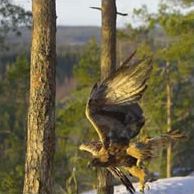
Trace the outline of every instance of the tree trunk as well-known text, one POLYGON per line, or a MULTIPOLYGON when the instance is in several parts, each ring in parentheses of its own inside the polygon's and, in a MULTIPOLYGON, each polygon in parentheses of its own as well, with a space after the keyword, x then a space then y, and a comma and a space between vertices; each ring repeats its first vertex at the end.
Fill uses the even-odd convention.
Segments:
MULTIPOLYGON (((167 132, 171 131, 172 127, 172 91, 170 79, 169 65, 170 65, 168 61, 166 64, 166 70, 167 82, 166 86, 167 100, 167 132)), ((172 168, 172 144, 170 143, 167 149, 167 168, 166 166, 167 171, 166 174, 167 172, 167 177, 171 177, 172 176, 171 172, 172 168)))
MULTIPOLYGON (((116 67, 116 5, 115 0, 102 0, 102 19, 101 40, 101 78, 102 80, 106 78, 111 72, 115 71, 116 67)), ((97 173, 98 179, 97 193, 100 194, 113 194, 114 190, 112 180, 112 176, 107 170, 103 169, 98 169, 97 173)))
POLYGON ((101 79, 103 79, 107 77, 112 71, 115 71, 116 67, 116 11, 116 5, 115 0, 102 0, 102 19, 101 38, 101 79))
POLYGON ((98 178, 97 193, 100 194, 113 194, 114 192, 113 182, 113 178, 109 171, 108 171, 105 169, 104 169, 100 168, 102 169, 97 169, 97 180, 98 178))
POLYGON ((32 0, 33 25, 31 55, 31 68, 30 91, 30 105, 28 115, 27 149, 25 168, 25 175, 23 193, 26 194, 53 194, 53 182, 52 178, 53 166, 53 161, 55 146, 55 84, 56 38, 56 21, 55 0, 32 0))

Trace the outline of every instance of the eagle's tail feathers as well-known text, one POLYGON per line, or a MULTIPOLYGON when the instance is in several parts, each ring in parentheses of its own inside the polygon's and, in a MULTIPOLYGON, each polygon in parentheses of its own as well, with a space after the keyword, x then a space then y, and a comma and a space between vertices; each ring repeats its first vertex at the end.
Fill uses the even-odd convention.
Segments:
POLYGON ((114 177, 119 179, 126 187, 128 191, 132 194, 136 193, 135 192, 135 189, 132 184, 130 180, 128 178, 119 168, 113 167, 109 167, 107 168, 111 173, 111 175, 112 173, 114 177))

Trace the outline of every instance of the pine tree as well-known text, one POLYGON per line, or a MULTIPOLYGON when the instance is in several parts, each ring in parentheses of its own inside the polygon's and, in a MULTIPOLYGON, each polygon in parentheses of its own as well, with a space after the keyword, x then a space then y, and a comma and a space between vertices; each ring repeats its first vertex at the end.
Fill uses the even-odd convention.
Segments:
MULTIPOLYGON (((102 20, 101 41, 101 80, 103 80, 111 74, 116 68, 116 15, 117 13, 116 8, 116 4, 115 0, 102 0, 102 20)), ((112 194, 114 191, 112 180, 112 175, 105 169, 98 169, 97 178, 98 179, 97 192, 99 194, 112 194)))
MULTIPOLYGON (((152 14, 148 13, 146 9, 140 10, 135 13, 141 13, 146 23, 144 27, 149 30, 153 30, 156 32, 160 29, 160 36, 158 39, 153 37, 152 44, 149 43, 152 47, 155 54, 155 62, 159 71, 155 80, 159 79, 160 77, 164 79, 162 79, 159 86, 153 84, 154 88, 150 94, 152 97, 154 102, 158 102, 155 95, 152 94, 155 90, 162 96, 158 99, 161 101, 161 110, 156 115, 155 109, 148 111, 148 117, 152 118, 152 123, 154 123, 154 117, 157 115, 162 115, 156 119, 161 121, 160 129, 164 132, 164 128, 168 129, 167 128, 167 122, 165 123, 167 119, 162 117, 164 116, 167 117, 167 111, 164 112, 162 111, 167 99, 168 95, 165 88, 170 79, 171 85, 171 92, 174 94, 171 97, 172 102, 171 107, 171 116, 172 120, 171 125, 171 129, 179 129, 184 131, 189 135, 189 139, 193 137, 192 128, 190 121, 193 117, 192 110, 191 105, 192 107, 193 102, 192 98, 193 92, 189 92, 189 88, 191 89, 193 84, 192 81, 193 72, 193 68, 192 64, 193 58, 194 41, 193 34, 193 12, 187 13, 186 15, 182 15, 180 12, 172 10, 168 5, 162 4, 159 10, 159 14, 152 14), (169 79, 167 79, 166 74, 164 70, 166 65, 164 64, 169 63, 169 79)), ((188 157, 192 158, 186 142, 181 142, 172 147, 172 167, 171 172, 176 171, 174 169, 180 168, 185 169, 193 166, 191 162, 186 161, 182 158, 188 157)), ((147 95, 149 93, 150 87, 148 87, 147 95)), ((193 141, 189 141, 191 146, 192 142, 193 141)), ((163 159, 164 162, 164 156, 163 159)))
POLYGON ((24 172, 24 168, 25 136, 26 131, 27 114, 29 83, 29 72, 30 68, 28 60, 23 56, 17 58, 16 62, 6 66, 8 67, 5 74, 3 79, 0 82, 0 124, 0 141, 1 139, 0 152, 1 155, 0 160, 0 193, 22 193, 22 188, 24 172))
POLYGON ((72 175, 76 175, 76 180, 78 187, 78 193, 84 190, 88 190, 92 188, 96 187, 95 175, 95 171, 87 167, 88 159, 89 161, 88 154, 78 150, 79 145, 89 139, 98 139, 96 132, 87 120, 85 114, 85 108, 88 97, 91 89, 94 83, 98 81, 100 76, 100 47, 93 38, 84 46, 80 55, 79 62, 76 64, 74 64, 73 76, 76 83, 76 87, 71 91, 71 95, 67 96, 62 100, 57 103, 56 116, 56 148, 55 163, 56 169, 55 178, 57 182, 63 185, 65 179, 66 184, 65 185, 66 191, 70 191, 76 190, 76 184, 69 184, 70 180, 72 180, 72 175))
POLYGON ((56 51, 55 47, 56 41, 56 21, 55 0, 33 0, 32 4, 33 20, 32 45, 31 54, 31 69, 30 92, 30 104, 28 116, 27 148, 25 170, 24 188, 23 193, 39 193, 44 194, 53 193, 53 161, 55 146, 55 65, 56 51))

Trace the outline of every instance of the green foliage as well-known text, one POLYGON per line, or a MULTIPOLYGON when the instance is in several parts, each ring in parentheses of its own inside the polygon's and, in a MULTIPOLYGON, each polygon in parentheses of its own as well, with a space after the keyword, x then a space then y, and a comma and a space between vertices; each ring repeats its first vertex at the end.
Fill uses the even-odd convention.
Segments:
MULTIPOLYGON (((193 86, 194 68, 193 64, 194 58, 194 50, 193 21, 194 13, 192 12, 183 15, 179 12, 172 10, 169 6, 161 5, 158 14, 149 14, 145 6, 143 10, 136 10, 136 13, 142 16, 142 21, 146 24, 137 29, 133 29, 130 25, 127 29, 121 30, 118 33, 119 40, 138 48, 137 55, 140 58, 146 55, 153 55, 153 69, 148 88, 141 102, 146 118, 146 123, 141 133, 142 136, 152 136, 166 132, 166 85, 167 81, 166 77, 165 68, 166 62, 170 63, 170 79, 173 86, 173 128, 182 130, 188 134, 188 141, 174 145, 174 167, 182 167, 193 168, 194 160, 193 154, 194 150, 194 128, 193 124, 194 114, 194 93, 193 86), (190 160, 185 160, 185 158, 190 158, 190 160)), ((73 76, 76 81, 76 87, 69 96, 57 103, 56 110, 56 141, 55 168, 55 181, 61 185, 65 189, 67 193, 76 193, 94 186, 94 171, 87 169, 88 154, 79 151, 78 148, 82 142, 98 138, 96 133, 85 117, 85 107, 92 85, 100 78, 100 49, 95 40, 91 40, 79 53, 73 52, 61 53, 58 59, 57 74, 58 81, 62 83, 65 76, 69 77, 73 76)), ((24 169, 24 163, 25 141, 29 84, 29 66, 28 61, 24 56, 19 58, 13 64, 8 65, 4 73, 0 78, 0 179, 0 192, 13 194, 21 193, 23 181, 24 169)), ((151 170, 159 171, 164 175, 164 164, 165 150, 159 153, 159 159, 151 164, 151 170)), ((5 8, 5 1, 0 6, 0 15, 4 12, 9 16, 7 11, 11 10, 10 3, 8 7, 10 9, 5 8)), ((14 30, 17 25, 8 22, 4 27, 5 33, 7 26, 14 30)), ((17 17, 19 22, 22 14, 24 14, 20 8, 14 7, 16 11, 22 13, 17 17)), ((10 17, 14 16, 14 12, 10 11, 10 17)), ((14 18, 9 18, 8 21, 15 21, 14 18)))
POLYGON ((154 63, 152 73, 150 79, 148 83, 148 87, 142 100, 142 106, 145 114, 146 120, 145 126, 143 129, 143 135, 154 136, 154 135, 158 135, 163 132, 165 131, 166 127, 166 122, 165 124, 166 118, 166 107, 164 106, 165 102, 165 90, 164 75, 162 75, 162 70, 158 67, 156 63, 154 63))
POLYGON ((67 191, 76 190, 77 185, 78 183, 78 190, 82 190, 92 186, 94 179, 93 172, 89 169, 85 168, 87 167, 88 157, 84 157, 85 153, 80 152, 78 149, 79 145, 85 141, 94 137, 94 131, 86 119, 85 114, 85 107, 92 85, 97 81, 99 73, 99 64, 100 58, 99 47, 95 41, 91 40, 85 47, 80 57, 79 63, 74 66, 74 75, 77 82, 77 86, 75 90, 62 102, 58 102, 57 109, 57 125, 56 129, 57 143, 57 151, 55 157, 55 162, 57 167, 56 172, 56 180, 62 184, 64 183, 64 178, 65 176, 66 184, 62 186, 66 188, 67 191), (69 183, 74 180, 74 184, 69 183), (72 180, 72 176, 74 177, 72 180))
MULTIPOLYGON (((21 193, 23 183, 24 169, 25 142, 28 102, 29 82, 30 67, 27 59, 23 56, 17 58, 16 62, 7 66, 6 70, 0 81, 0 139, 1 143, 0 148, 0 192, 13 194, 21 193)), ((79 144, 84 141, 84 137, 93 131, 85 118, 84 112, 85 108, 85 104, 90 91, 91 86, 95 80, 95 76, 92 76, 93 81, 84 86, 78 88, 68 97, 64 101, 57 103, 57 115, 56 140, 57 138, 55 161, 55 168, 56 182, 60 184, 69 191, 77 186, 75 186, 71 179, 72 175, 72 169, 75 169, 74 176, 79 182, 79 188, 85 189, 92 186, 91 185, 93 178, 93 172, 86 169, 88 159, 84 158, 85 154, 78 151, 79 144)), ((84 58, 87 52, 92 53, 91 49, 95 49, 94 45, 99 46, 92 40, 83 50, 81 56, 75 52, 68 52, 62 56, 57 71, 57 77, 59 81, 63 82, 64 79, 70 76, 73 69, 73 63, 76 62, 77 67, 83 66, 87 69, 89 65, 85 67, 84 58), (82 63, 77 63, 80 56, 82 63), (69 70, 65 74, 63 69, 69 70), (65 62, 63 66, 62 60, 65 62), (72 67, 64 67, 68 65, 72 67)), ((83 75, 77 70, 76 71, 81 77, 86 75, 85 71, 83 75)), ((95 64, 93 60, 87 59, 88 63, 95 64)), ((100 59, 96 59, 96 66, 100 59)), ((99 48, 95 50, 99 53, 99 48)))
POLYGON ((73 71, 73 66, 77 63, 79 59, 79 55, 77 51, 71 51, 70 49, 70 51, 63 53, 58 53, 57 55, 57 59, 56 74, 57 81, 62 84, 64 83, 64 78, 66 79, 70 79, 72 77, 73 71))
POLYGON ((96 82, 100 77, 100 49, 95 40, 93 38, 86 46, 84 49, 84 51, 81 57, 78 65, 75 65, 74 70, 74 74, 77 80, 78 84, 78 86, 82 87, 90 85, 96 82))
POLYGON ((0 0, 0 51, 1 51, 6 48, 8 48, 4 41, 8 33, 11 31, 17 34, 17 35, 21 35, 21 34, 18 28, 19 26, 24 25, 31 26, 31 19, 32 15, 31 12, 27 11, 26 11, 22 8, 11 3, 10 0, 0 0))
POLYGON ((192 6, 194 2, 192 1, 194 0, 169 0, 171 1, 167 0, 164 2, 167 3, 171 2, 175 4, 175 5, 179 4, 178 5, 180 4, 182 6, 192 6))
POLYGON ((1 140, 0 149, 1 156, 0 161, 0 191, 12 194, 21 192, 22 184, 23 184, 24 166, 25 138, 27 111, 28 101, 29 79, 29 64, 24 56, 18 58, 14 64, 9 65, 4 79, 0 81, 0 118, 0 142, 1 140))
MULTIPOLYGON (((166 93, 165 89, 167 82, 165 69, 166 63, 170 63, 170 79, 173 89, 172 105, 173 113, 173 119, 172 128, 181 130, 188 134, 189 138, 187 142, 178 142, 174 148, 174 157, 173 164, 175 168, 188 168, 193 169, 193 149, 194 145, 192 140, 194 135, 192 121, 194 116, 193 113, 193 94, 193 84, 194 68, 193 64, 194 50, 193 22, 194 12, 192 11, 184 15, 179 12, 174 10, 167 5, 161 4, 158 14, 149 14, 145 6, 141 10, 136 10, 136 15, 141 18, 144 18, 144 28, 154 32, 159 29, 162 33, 158 33, 160 37, 156 34, 152 37, 152 41, 147 42, 153 50, 155 58, 155 66, 150 80, 148 89, 143 100, 143 106, 147 117, 146 128, 143 130, 144 134, 150 134, 150 131, 156 131, 157 127, 160 132, 166 130, 166 93), (184 160, 189 156, 190 161, 184 160)), ((160 165, 158 161, 158 167, 155 169, 160 169, 160 165)), ((163 174, 164 169, 162 169, 161 174, 163 174)))

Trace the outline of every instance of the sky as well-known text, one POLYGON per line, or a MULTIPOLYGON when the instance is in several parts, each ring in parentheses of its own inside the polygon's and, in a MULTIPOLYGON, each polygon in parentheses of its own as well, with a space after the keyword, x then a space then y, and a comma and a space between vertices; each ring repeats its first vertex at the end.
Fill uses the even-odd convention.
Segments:
MULTIPOLYGON (((56 0, 57 18, 57 24, 60 25, 81 26, 79 25, 86 26, 100 26, 101 24, 101 16, 100 11, 89 8, 92 6, 96 6, 100 8, 101 0, 56 0)), ((138 21, 133 19, 132 15, 134 7, 135 8, 140 8, 143 4, 147 5, 149 10, 152 12, 156 12, 159 0, 117 0, 117 9, 119 12, 128 13, 127 17, 118 16, 117 19, 117 26, 122 27, 129 23, 134 23, 132 24, 137 25, 138 21)), ((31 10, 31 0, 11 0, 15 3, 27 9, 27 10, 31 10)))

